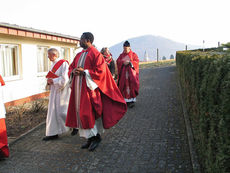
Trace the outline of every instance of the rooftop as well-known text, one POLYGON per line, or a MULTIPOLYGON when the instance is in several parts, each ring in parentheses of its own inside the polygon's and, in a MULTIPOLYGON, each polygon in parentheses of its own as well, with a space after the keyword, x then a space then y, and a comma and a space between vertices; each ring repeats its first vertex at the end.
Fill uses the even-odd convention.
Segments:
MULTIPOLYGON (((46 31, 37 29, 31 28, 20 26, 15 24, 3 23, 0 22, 0 33, 10 34, 15 35, 24 36, 28 36, 26 32, 35 33, 40 34, 40 38, 45 38, 50 39, 46 37, 42 37, 41 35, 45 36, 49 35, 47 36, 54 36, 68 39, 75 40, 79 41, 81 39, 78 37, 72 36, 58 33, 46 31), (9 32, 9 29, 14 29, 15 33, 13 32, 9 32), (16 32, 17 31, 22 31, 21 34, 18 34, 18 32, 16 32), (23 32, 24 30, 24 34, 23 32)), ((37 38, 39 37, 34 37, 37 38)))

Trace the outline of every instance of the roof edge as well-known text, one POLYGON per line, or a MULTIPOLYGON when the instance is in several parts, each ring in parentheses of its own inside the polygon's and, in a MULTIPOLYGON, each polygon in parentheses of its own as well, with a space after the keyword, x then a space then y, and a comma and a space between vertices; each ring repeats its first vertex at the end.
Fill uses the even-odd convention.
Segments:
POLYGON ((16 29, 20 30, 33 32, 37 33, 46 34, 54 36, 57 36, 67 38, 77 40, 79 41, 81 39, 78 37, 72 36, 58 33, 46 31, 32 28, 25 27, 14 24, 4 23, 0 22, 0 26, 9 28, 16 29))

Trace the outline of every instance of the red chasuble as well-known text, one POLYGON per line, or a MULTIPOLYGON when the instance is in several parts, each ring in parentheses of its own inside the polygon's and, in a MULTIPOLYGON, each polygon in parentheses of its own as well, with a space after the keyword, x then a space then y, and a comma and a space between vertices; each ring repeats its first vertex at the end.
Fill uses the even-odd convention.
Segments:
POLYGON ((116 84, 105 62, 104 58, 98 50, 92 46, 91 47, 77 54, 75 58, 69 68, 69 75, 71 75, 72 70, 80 66, 89 71, 89 73, 93 81, 97 84, 98 88, 94 90, 90 90, 87 86, 86 81, 86 77, 84 76, 81 77, 73 76, 72 84, 71 89, 72 87, 70 98, 68 110, 67 114, 66 125, 70 127, 77 128, 90 129, 94 127, 95 123, 95 119, 102 117, 103 127, 106 129, 110 128, 113 126, 123 117, 127 110, 127 106, 125 101, 116 84))
MULTIPOLYGON (((7 139, 7 134, 5 122, 5 112, 1 110, 0 113, 1 111, 0 120, 0 157, 9 157, 9 151, 7 139)), ((0 84, 1 86, 5 85, 5 84, 0 74, 1 84, 0 84)), ((1 105, 1 107, 3 106, 4 109, 4 106, 5 105, 1 105)), ((2 99, 1 97, 0 99, 2 99)))
POLYGON ((138 57, 135 53, 130 50, 130 52, 128 53, 124 53, 123 51, 122 55, 121 53, 117 60, 118 76, 118 86, 123 96, 127 99, 134 98, 138 95, 139 91, 139 61, 138 57), (130 65, 126 65, 122 64, 127 60, 128 60, 132 63, 133 67, 130 65))

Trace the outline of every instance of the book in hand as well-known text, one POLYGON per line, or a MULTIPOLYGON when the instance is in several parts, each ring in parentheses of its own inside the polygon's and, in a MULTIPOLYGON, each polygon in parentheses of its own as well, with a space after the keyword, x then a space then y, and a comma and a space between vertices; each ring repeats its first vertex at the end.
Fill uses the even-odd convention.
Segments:
POLYGON ((60 76, 58 76, 54 73, 51 71, 50 70, 46 76, 46 78, 53 78, 51 79, 56 78, 60 76))
POLYGON ((123 62, 128 61, 130 61, 130 59, 128 55, 126 55, 122 60, 123 62))

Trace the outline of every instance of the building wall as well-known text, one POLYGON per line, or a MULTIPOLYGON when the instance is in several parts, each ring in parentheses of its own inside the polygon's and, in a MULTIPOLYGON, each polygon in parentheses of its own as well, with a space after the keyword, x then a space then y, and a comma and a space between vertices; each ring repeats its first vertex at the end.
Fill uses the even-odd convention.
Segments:
POLYGON ((44 88, 45 82, 45 76, 40 76, 40 78, 37 74, 37 70, 36 51, 36 45, 21 44, 20 48, 21 50, 21 62, 20 60, 21 66, 20 71, 20 75, 19 79, 6 81, 6 85, 4 88, 4 102, 8 102, 26 97, 36 94, 40 93, 45 92, 44 88))
POLYGON ((20 76, 16 79, 7 80, 5 81, 6 85, 3 88, 3 98, 5 103, 24 98, 29 97, 33 95, 40 94, 46 92, 45 88, 46 84, 46 79, 45 77, 46 73, 39 73, 38 75, 37 68, 37 45, 43 45, 51 47, 55 47, 58 49, 63 46, 66 47, 70 48, 70 61, 72 61, 75 55, 74 50, 76 49, 76 45, 72 44, 66 44, 47 41, 48 42, 37 40, 36 42, 35 40, 21 39, 17 37, 15 38, 9 37, 1 38, 1 34, 0 37, 0 44, 17 44, 19 45, 20 67, 20 76))

